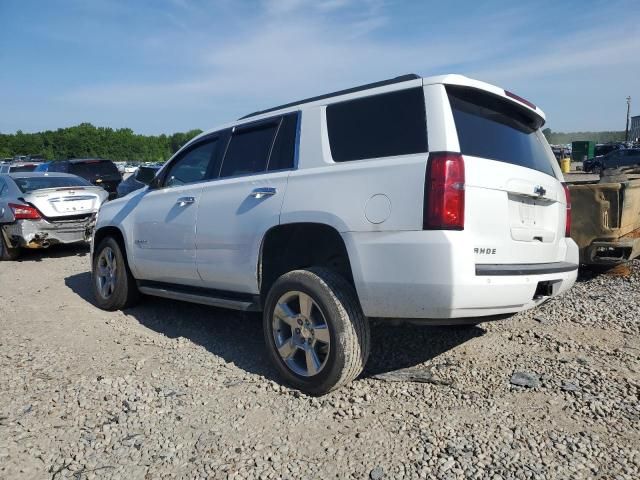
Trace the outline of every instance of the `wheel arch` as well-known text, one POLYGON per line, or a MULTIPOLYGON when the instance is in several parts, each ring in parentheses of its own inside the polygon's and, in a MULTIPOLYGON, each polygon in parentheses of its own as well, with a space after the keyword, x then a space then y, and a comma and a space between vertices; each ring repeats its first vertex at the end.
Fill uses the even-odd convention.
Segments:
POLYGON ((93 265, 93 263, 98 245, 107 237, 113 237, 120 247, 124 255, 125 261, 130 270, 129 254, 125 237, 122 231, 118 227, 109 225, 101 227, 95 231, 93 238, 92 258, 91 259, 93 265))
POLYGON ((336 228, 328 224, 315 222, 295 222, 276 225, 270 228, 263 237, 258 258, 257 270, 258 286, 261 295, 264 299, 270 287, 280 275, 293 270, 315 266, 320 266, 333 269, 340 274, 352 285, 354 284, 352 270, 347 247, 342 236, 336 228))

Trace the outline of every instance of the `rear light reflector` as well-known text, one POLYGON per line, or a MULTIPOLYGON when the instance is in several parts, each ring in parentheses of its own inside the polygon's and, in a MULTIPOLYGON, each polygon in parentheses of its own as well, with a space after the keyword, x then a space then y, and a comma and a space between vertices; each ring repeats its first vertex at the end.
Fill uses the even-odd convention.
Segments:
POLYGON ((565 237, 571 237, 571 206, 570 191, 566 184, 562 184, 565 192, 566 202, 566 216, 565 233, 565 237))
POLYGON ((464 161, 460 153, 437 152, 430 154, 426 173, 423 220, 423 229, 428 230, 464 230, 465 193, 465 174, 464 161))
POLYGON ((9 207, 10 207, 13 213, 16 220, 35 220, 41 218, 40 212, 35 208, 31 206, 18 204, 9 203, 9 207))
POLYGON ((522 103, 526 105, 535 110, 537 108, 536 105, 529 101, 509 91, 505 91, 505 95, 522 103))

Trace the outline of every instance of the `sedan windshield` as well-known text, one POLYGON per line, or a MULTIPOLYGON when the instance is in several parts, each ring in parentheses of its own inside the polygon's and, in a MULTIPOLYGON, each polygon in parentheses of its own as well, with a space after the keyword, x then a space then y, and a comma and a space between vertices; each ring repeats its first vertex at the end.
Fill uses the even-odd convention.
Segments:
POLYGON ((89 182, 79 177, 65 177, 44 176, 40 177, 14 177, 13 179, 22 193, 30 193, 37 190, 51 188, 60 188, 92 186, 89 182))

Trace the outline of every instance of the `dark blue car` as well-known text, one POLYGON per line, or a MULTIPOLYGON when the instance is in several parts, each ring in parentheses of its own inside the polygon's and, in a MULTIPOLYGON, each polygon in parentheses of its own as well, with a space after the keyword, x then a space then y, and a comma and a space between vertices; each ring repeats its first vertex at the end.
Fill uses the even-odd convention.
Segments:
POLYGON ((625 167, 640 166, 640 149, 633 148, 635 149, 624 149, 612 151, 605 155, 584 161, 583 166, 584 171, 598 173, 607 168, 616 168, 625 167))

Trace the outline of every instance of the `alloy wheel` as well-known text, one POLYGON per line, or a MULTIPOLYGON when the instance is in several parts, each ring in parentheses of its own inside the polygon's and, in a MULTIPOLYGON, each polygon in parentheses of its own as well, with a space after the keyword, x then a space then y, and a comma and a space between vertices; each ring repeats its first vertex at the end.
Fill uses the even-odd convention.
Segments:
POLYGON ((99 254, 96 264, 96 274, 95 279, 98 291, 102 298, 107 299, 111 297, 115 289, 117 276, 117 267, 115 253, 111 247, 105 247, 99 254))
POLYGON ((289 369, 298 375, 306 377, 317 375, 326 365, 330 350, 330 334, 324 313, 310 295, 299 291, 291 291, 282 295, 276 304, 272 317, 272 323, 273 337, 278 354, 289 369))

